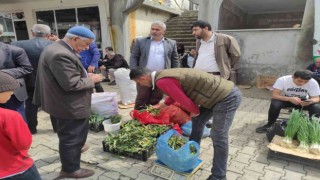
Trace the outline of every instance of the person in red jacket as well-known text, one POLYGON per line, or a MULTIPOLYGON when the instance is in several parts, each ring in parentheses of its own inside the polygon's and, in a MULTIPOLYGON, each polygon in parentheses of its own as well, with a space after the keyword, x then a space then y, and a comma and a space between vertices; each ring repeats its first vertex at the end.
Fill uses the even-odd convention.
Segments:
MULTIPOLYGON (((39 173, 31 157, 29 156, 28 151, 31 145, 32 141, 32 136, 30 131, 27 125, 24 121, 22 117, 18 112, 8 109, 0 108, 0 162, 0 179, 10 180, 19 179, 41 180, 39 173)), ((10 75, 0 71, 0 102, 1 104, 5 103, 9 100, 15 89, 19 87, 19 83, 10 75)))

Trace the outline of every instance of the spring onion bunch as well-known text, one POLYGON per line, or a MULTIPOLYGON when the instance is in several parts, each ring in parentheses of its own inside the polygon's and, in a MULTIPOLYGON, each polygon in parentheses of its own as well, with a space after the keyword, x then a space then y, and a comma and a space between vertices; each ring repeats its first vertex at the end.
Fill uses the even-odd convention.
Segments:
POLYGON ((298 139, 300 143, 299 147, 298 147, 299 149, 304 151, 308 151, 309 145, 309 129, 310 125, 309 127, 310 122, 308 117, 304 116, 305 117, 301 117, 300 121, 299 125, 300 124, 298 132, 298 139))
POLYGON ((282 146, 290 148, 292 148, 295 146, 292 144, 292 140, 295 135, 299 129, 300 122, 301 118, 301 112, 298 110, 293 109, 287 124, 287 127, 285 129, 285 138, 283 140, 282 146))
POLYGON ((320 128, 319 119, 314 117, 312 117, 311 123, 309 125, 309 140, 311 144, 310 147, 310 153, 317 155, 320 155, 320 128))

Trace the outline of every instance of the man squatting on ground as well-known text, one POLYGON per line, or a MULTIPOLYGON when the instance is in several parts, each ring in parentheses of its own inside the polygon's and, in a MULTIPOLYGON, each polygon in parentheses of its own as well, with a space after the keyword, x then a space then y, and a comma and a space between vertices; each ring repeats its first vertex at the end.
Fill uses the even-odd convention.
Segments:
POLYGON ((151 90, 159 90, 168 96, 165 101, 165 105, 169 105, 178 102, 187 110, 191 113, 192 121, 192 130, 190 140, 194 140, 200 144, 204 128, 208 120, 213 116, 213 123, 214 125, 211 130, 211 138, 213 143, 214 151, 213 166, 211 170, 211 174, 209 180, 225 179, 227 170, 228 149, 228 132, 233 120, 236 111, 240 104, 242 96, 240 90, 235 86, 233 82, 224 79, 219 76, 212 75, 206 72, 199 70, 187 68, 174 68, 151 72, 145 69, 132 69, 130 73, 130 79, 134 81, 141 86, 147 87, 151 90))
POLYGON ((320 109, 319 98, 320 93, 319 86, 316 80, 312 79, 312 72, 308 70, 299 70, 301 71, 296 71, 293 75, 289 75, 278 78, 273 86, 272 97, 270 106, 268 114, 268 123, 265 125, 257 128, 256 131, 258 133, 263 133, 267 132, 270 127, 275 123, 279 115, 282 108, 287 107, 291 107, 297 109, 303 109, 309 111, 309 116, 315 115, 315 116, 319 117, 320 113, 320 109))

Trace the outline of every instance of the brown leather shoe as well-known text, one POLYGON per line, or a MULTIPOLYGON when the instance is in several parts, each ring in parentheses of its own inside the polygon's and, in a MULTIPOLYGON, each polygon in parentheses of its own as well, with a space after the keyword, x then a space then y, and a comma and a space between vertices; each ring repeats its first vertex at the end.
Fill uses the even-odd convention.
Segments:
POLYGON ((90 147, 90 146, 86 144, 82 147, 81 152, 82 153, 83 153, 87 151, 90 147))
POLYGON ((80 168, 80 169, 72 173, 67 173, 63 171, 60 171, 59 179, 60 178, 84 178, 92 176, 94 173, 94 171, 92 170, 80 168))

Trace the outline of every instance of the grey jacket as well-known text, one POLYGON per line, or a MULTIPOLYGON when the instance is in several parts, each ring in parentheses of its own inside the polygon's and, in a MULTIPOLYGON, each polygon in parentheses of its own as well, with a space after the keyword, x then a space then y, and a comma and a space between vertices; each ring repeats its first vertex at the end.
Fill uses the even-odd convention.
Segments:
POLYGON ((14 91, 14 94, 19 101, 25 101, 28 97, 25 84, 24 78, 26 75, 31 73, 33 69, 28 59, 26 52, 22 49, 21 48, 10 45, 0 42, 0 69, 1 71, 11 75, 12 76, 19 82, 21 86, 14 91))
MULTIPOLYGON (((149 55, 150 48, 151 42, 152 41, 150 37, 145 37, 141 38, 137 38, 133 46, 130 58, 130 69, 135 69, 139 67, 144 68, 146 67, 149 55)), ((179 66, 178 55, 177 50, 176 41, 166 38, 164 38, 164 43, 165 63, 165 67, 166 69, 171 68, 178 68, 179 66)))
POLYGON ((33 90, 35 85, 36 77, 36 75, 38 67, 39 58, 44 48, 49 45, 53 43, 54 42, 43 38, 37 37, 30 40, 16 41, 10 44, 21 48, 24 49, 27 54, 29 60, 33 68, 33 70, 31 74, 26 75, 25 82, 26 80, 26 86, 27 90, 33 90))
POLYGON ((87 75, 78 55, 62 40, 61 40, 46 47, 43 51, 39 59, 38 70, 34 95, 34 103, 38 105, 41 104, 42 109, 46 112, 55 117, 65 119, 80 119, 89 117, 91 109, 91 94, 93 91, 94 83, 87 75))

